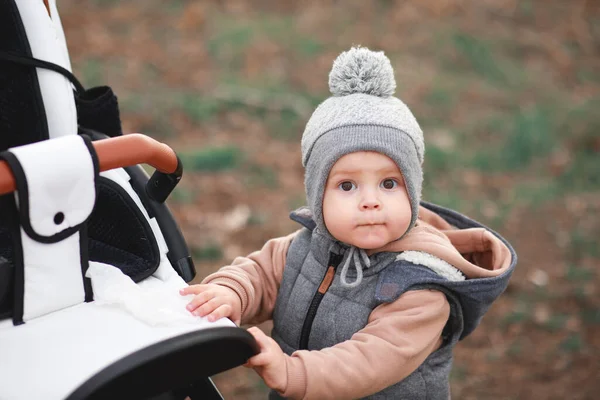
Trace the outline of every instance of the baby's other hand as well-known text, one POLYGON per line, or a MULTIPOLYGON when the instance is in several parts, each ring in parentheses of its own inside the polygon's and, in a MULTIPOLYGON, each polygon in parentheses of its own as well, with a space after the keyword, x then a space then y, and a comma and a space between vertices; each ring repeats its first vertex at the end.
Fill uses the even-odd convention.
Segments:
POLYGON ((193 314, 202 317, 207 317, 208 321, 213 322, 224 317, 229 317, 238 326, 241 320, 241 301, 237 293, 227 287, 216 284, 198 284, 189 286, 180 290, 180 295, 196 295, 185 308, 193 314))
POLYGON ((250 358, 244 366, 249 367, 254 369, 264 381, 268 387, 282 393, 287 389, 287 374, 286 357, 279 345, 271 338, 264 333, 257 327, 251 327, 247 331, 252 334, 260 348, 260 353, 250 358))

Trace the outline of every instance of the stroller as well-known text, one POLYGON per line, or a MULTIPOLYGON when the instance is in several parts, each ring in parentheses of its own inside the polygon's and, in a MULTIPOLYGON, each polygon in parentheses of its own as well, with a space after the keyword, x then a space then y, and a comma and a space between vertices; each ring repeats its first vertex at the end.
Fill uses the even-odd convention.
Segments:
POLYGON ((178 291, 195 277, 195 269, 182 234, 164 202, 182 177, 182 164, 170 147, 141 134, 122 135, 117 102, 109 86, 85 90, 72 73, 65 40, 55 0, 3 0, 0 4, 0 399, 185 399, 222 399, 210 376, 243 364, 259 350, 251 335, 225 318, 214 323, 186 314, 178 291), (149 179, 141 166, 143 162, 157 169, 149 179))

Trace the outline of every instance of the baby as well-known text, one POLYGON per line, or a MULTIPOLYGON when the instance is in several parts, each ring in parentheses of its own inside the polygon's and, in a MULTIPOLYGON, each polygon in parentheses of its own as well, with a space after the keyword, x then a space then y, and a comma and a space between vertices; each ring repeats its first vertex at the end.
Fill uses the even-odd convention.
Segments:
POLYGON ((453 349, 457 342, 473 331, 491 304, 505 289, 516 262, 516 254, 510 245, 496 233, 458 213, 421 201, 422 167, 424 152, 423 133, 408 107, 393 95, 395 90, 394 72, 389 60, 382 52, 373 52, 366 48, 353 48, 337 57, 330 72, 329 85, 333 95, 316 109, 307 124, 301 143, 308 206, 292 212, 291 218, 303 227, 288 236, 269 240, 261 250, 235 260, 204 280, 181 291, 182 295, 195 294, 187 309, 194 314, 213 320, 228 316, 237 324, 254 324, 273 319, 272 339, 255 327, 249 329, 260 346, 260 352, 245 364, 254 369, 272 390, 270 398, 313 399, 449 399, 449 379, 453 349))

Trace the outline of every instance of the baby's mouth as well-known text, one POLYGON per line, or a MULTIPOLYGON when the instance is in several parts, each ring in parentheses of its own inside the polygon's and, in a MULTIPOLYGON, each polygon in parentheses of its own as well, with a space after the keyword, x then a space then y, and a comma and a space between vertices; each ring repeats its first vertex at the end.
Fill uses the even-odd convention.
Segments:
POLYGON ((356 226, 363 227, 376 226, 385 225, 385 223, 383 222, 368 222, 364 223, 360 223, 356 226))

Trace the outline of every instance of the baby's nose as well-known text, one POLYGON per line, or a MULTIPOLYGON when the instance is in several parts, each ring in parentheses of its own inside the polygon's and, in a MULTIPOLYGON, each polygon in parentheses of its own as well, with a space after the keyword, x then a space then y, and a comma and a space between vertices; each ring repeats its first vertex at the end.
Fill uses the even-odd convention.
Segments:
POLYGON ((365 209, 378 209, 380 206, 378 202, 365 202, 362 204, 362 208, 365 209))
POLYGON ((360 206, 363 210, 375 209, 379 209, 381 206, 381 204, 377 196, 371 195, 365 195, 362 200, 360 206))

